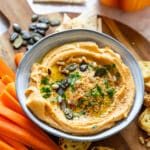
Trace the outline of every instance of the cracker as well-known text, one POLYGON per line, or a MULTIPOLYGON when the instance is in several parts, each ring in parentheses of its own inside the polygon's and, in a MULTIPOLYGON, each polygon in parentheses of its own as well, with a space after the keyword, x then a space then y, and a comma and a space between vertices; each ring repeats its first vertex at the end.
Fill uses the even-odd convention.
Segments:
POLYGON ((87 0, 32 0, 35 2, 42 2, 40 3, 44 2, 42 3, 46 2, 50 2, 55 3, 53 2, 62 3, 68 3, 72 4, 70 3, 77 4, 82 4, 87 0))
POLYGON ((144 80, 144 82, 150 81, 150 61, 139 61, 139 64, 143 74, 144 80))
POLYGON ((150 107, 147 107, 142 113, 139 118, 138 123, 141 128, 142 129, 148 133, 149 135, 150 133, 150 107))
POLYGON ((65 31, 63 30, 72 29, 88 29, 97 31, 101 32, 102 31, 102 27, 101 18, 97 18, 97 13, 95 11, 91 10, 92 11, 84 12, 79 16, 72 19, 66 14, 64 14, 64 18, 62 23, 61 26, 59 26, 56 30, 56 32, 65 31))
POLYGON ((144 95, 144 106, 149 107, 150 107, 150 93, 149 92, 145 92, 144 95))
POLYGON ((60 138, 59 139, 59 144, 62 150, 87 150, 91 144, 91 142, 79 142, 66 139, 60 138))

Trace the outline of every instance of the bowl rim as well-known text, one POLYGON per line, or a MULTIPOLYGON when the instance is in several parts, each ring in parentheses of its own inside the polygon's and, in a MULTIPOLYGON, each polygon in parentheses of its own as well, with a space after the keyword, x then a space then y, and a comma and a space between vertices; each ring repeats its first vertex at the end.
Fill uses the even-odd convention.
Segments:
MULTIPOLYGON (((129 50, 121 43, 112 37, 104 33, 101 33, 96 31, 85 29, 70 29, 72 30, 67 30, 60 32, 54 33, 46 36, 39 41, 35 44, 33 46, 29 51, 27 51, 20 64, 17 70, 16 77, 16 90, 20 105, 28 117, 36 124, 44 130, 49 133, 55 136, 64 138, 77 141, 96 141, 104 139, 117 133, 122 130, 126 127, 135 119, 139 112, 141 108, 143 103, 144 89, 144 82, 141 70, 140 69, 139 65, 136 60, 135 58, 129 50), (31 52, 36 50, 36 47, 42 43, 45 40, 54 36, 56 36, 62 34, 66 34, 70 32, 85 32, 97 34, 97 36, 102 36, 110 40, 117 45, 124 51, 132 58, 137 67, 138 72, 141 79, 141 86, 143 90, 139 92, 141 92, 141 98, 140 96, 141 101, 138 102, 138 107, 133 111, 135 111, 133 116, 130 115, 133 110, 131 107, 131 109, 127 117, 119 122, 115 123, 115 125, 114 126, 103 131, 99 133, 92 135, 83 136, 68 134, 70 133, 66 133, 58 129, 56 129, 50 126, 43 122, 39 119, 28 109, 26 105, 22 104, 24 103, 20 95, 19 88, 19 84, 20 84, 18 79, 20 74, 21 67, 23 67, 25 62, 26 62, 27 58, 30 54, 31 52)), ((137 98, 134 98, 134 101, 132 106, 133 108, 135 104, 135 99, 137 98)))

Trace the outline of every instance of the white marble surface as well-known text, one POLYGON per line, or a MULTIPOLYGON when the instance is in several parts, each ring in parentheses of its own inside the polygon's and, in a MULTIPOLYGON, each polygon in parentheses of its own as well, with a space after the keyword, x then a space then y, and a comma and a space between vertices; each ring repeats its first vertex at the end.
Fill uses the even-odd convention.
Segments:
MULTIPOLYGON (((117 9, 107 7, 103 5, 99 4, 99 0, 87 0, 85 4, 83 5, 72 5, 62 4, 64 5, 58 4, 53 4, 47 3, 45 4, 33 3, 33 0, 27 0, 32 9, 34 13, 40 14, 44 14, 54 12, 82 12, 89 9, 93 8, 96 9, 99 14, 112 18, 113 18, 123 23, 128 25, 136 30, 142 34, 150 41, 150 7, 148 7, 143 10, 137 12, 131 13, 127 13, 117 9)), ((4 24, 2 20, 0 15, 0 34, 7 30, 5 23, 4 24)))

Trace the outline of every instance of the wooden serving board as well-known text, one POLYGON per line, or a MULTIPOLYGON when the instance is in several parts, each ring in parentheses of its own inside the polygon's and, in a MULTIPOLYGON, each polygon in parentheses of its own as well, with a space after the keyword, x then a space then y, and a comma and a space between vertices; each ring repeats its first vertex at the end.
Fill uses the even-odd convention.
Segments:
MULTIPOLYGON (((27 2, 28 1, 23 0, 17 1, 19 0, 0 0, 0 11, 4 16, 8 22, 9 24, 9 28, 7 32, 0 36, 0 57, 3 57, 9 65, 14 70, 16 69, 15 66, 13 57, 15 53, 21 51, 25 51, 25 48, 21 48, 20 50, 14 50, 11 45, 9 41, 9 36, 11 32, 12 34, 12 24, 14 23, 18 23, 21 27, 22 29, 27 30, 28 26, 31 22, 31 17, 33 13, 27 2)), ((139 61, 141 59, 146 60, 150 60, 150 42, 138 33, 132 29, 114 20, 101 16, 102 18, 102 29, 104 33, 106 33, 115 38, 124 44, 134 55, 139 61)), ((130 125, 119 133, 107 139, 93 143, 93 144, 113 147, 117 150, 146 150, 147 148, 139 143, 138 137, 142 135, 142 136, 146 136, 144 132, 139 129, 137 125, 137 117, 130 125)), ((50 14, 44 15, 48 18, 58 18, 62 19, 63 15, 63 13, 52 13, 54 14, 50 14)), ((77 16, 77 14, 69 13, 67 14, 73 17, 77 16)), ((49 34, 53 32, 52 28, 48 30, 49 34)))

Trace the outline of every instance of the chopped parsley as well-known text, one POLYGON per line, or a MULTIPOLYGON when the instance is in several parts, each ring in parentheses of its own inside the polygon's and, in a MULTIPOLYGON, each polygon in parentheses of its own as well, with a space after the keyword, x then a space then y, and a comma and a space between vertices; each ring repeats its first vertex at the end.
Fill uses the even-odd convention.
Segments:
POLYGON ((49 78, 48 77, 44 77, 41 81, 41 84, 46 85, 50 84, 49 83, 49 78))
POLYGON ((44 77, 41 81, 42 88, 41 86, 40 91, 40 92, 42 95, 42 97, 46 99, 50 97, 51 93, 51 88, 49 82, 49 78, 48 77, 44 77))
POLYGON ((74 72, 76 73, 71 73, 69 74, 70 84, 72 92, 75 92, 75 88, 74 85, 77 80, 80 79, 81 76, 80 76, 79 72, 74 72))
POLYGON ((114 96, 115 92, 114 88, 109 88, 108 90, 107 88, 107 93, 110 99, 111 98, 114 96))
POLYGON ((95 72, 95 76, 101 77, 107 74, 107 71, 105 67, 97 67, 95 72))
POLYGON ((104 84, 107 89, 109 87, 108 78, 104 78, 103 81, 104 84))
POLYGON ((86 101, 88 101, 88 98, 82 98, 82 99, 78 101, 77 106, 78 107, 79 107, 86 101))
POLYGON ((43 87, 40 89, 40 93, 47 93, 51 92, 51 91, 50 87, 43 87))
POLYGON ((50 97, 50 93, 46 93, 41 96, 46 99, 50 97))
POLYGON ((92 128, 93 129, 97 128, 97 125, 93 125, 92 128))

